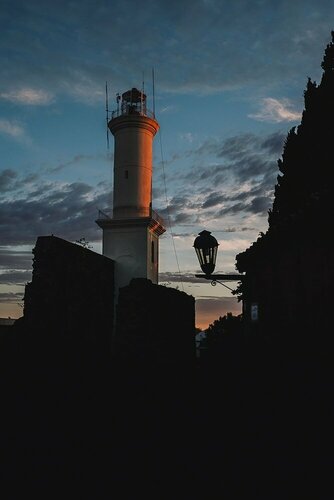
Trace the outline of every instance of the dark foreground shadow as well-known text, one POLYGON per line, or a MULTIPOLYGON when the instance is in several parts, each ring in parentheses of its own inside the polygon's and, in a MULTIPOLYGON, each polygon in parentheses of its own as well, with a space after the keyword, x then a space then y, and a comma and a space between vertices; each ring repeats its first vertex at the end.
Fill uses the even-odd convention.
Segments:
POLYGON ((332 498, 330 481, 333 464, 331 433, 333 410, 333 370, 330 356, 325 353, 309 354, 273 352, 256 343, 238 351, 215 360, 209 359, 188 371, 170 366, 147 365, 98 359, 90 352, 48 352, 46 346, 26 346, 22 340, 3 345, 1 364, 1 390, 2 412, 1 440, 2 456, 1 470, 3 491, 8 491, 6 498, 18 498, 18 491, 33 492, 48 498, 65 494, 78 498, 134 498, 138 496, 157 498, 165 496, 186 498, 196 496, 208 498, 263 498, 270 499, 293 498, 312 492, 313 498, 332 498))

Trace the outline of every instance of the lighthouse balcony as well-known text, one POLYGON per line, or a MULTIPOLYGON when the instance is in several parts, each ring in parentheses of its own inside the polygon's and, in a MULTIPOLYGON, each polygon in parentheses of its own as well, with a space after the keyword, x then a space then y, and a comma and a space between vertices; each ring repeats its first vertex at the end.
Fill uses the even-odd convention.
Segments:
POLYGON ((166 230, 164 220, 151 208, 149 216, 145 217, 114 218, 112 210, 107 209, 105 210, 98 210, 98 217, 96 221, 97 225, 103 229, 105 228, 119 226, 142 226, 140 225, 148 226, 152 230, 158 235, 163 234, 166 230))

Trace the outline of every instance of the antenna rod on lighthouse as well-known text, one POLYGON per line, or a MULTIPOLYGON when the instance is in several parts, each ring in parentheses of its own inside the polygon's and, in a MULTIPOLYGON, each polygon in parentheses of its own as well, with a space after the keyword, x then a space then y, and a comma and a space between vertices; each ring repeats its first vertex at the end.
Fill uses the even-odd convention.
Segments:
POLYGON ((142 87, 141 104, 141 113, 144 114, 146 113, 146 110, 144 108, 144 91, 145 93, 144 86, 144 70, 142 73, 142 87))
POLYGON ((109 117, 108 100, 108 85, 106 80, 106 123, 107 129, 106 127, 107 141, 107 148, 109 151, 109 132, 108 125, 109 117))
POLYGON ((155 90, 154 73, 154 69, 152 66, 152 85, 153 101, 153 116, 155 119, 155 90))

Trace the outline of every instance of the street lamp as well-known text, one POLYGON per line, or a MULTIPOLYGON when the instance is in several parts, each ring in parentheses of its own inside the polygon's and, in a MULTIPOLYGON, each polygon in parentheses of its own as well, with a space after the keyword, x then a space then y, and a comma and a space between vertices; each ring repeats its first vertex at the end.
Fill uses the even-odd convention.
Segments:
POLYGON ((215 286, 218 282, 230 290, 234 291, 221 281, 241 281, 244 275, 236 274, 212 274, 215 268, 218 248, 219 245, 215 237, 211 235, 210 231, 202 230, 196 238, 193 245, 195 249, 201 268, 204 274, 196 274, 195 277, 211 280, 211 285, 215 286))
POLYGON ((212 236, 210 231, 202 230, 196 238, 193 245, 195 249, 202 271, 207 275, 211 275, 213 272, 215 267, 218 247, 218 243, 215 237, 212 236))

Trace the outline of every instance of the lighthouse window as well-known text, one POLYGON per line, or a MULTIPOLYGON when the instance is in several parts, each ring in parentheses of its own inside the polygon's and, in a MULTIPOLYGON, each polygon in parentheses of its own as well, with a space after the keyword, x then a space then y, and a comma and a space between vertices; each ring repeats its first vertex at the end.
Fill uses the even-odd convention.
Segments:
POLYGON ((151 262, 154 263, 154 241, 152 241, 151 244, 151 262))
POLYGON ((125 170, 125 178, 128 179, 128 170, 125 170))

